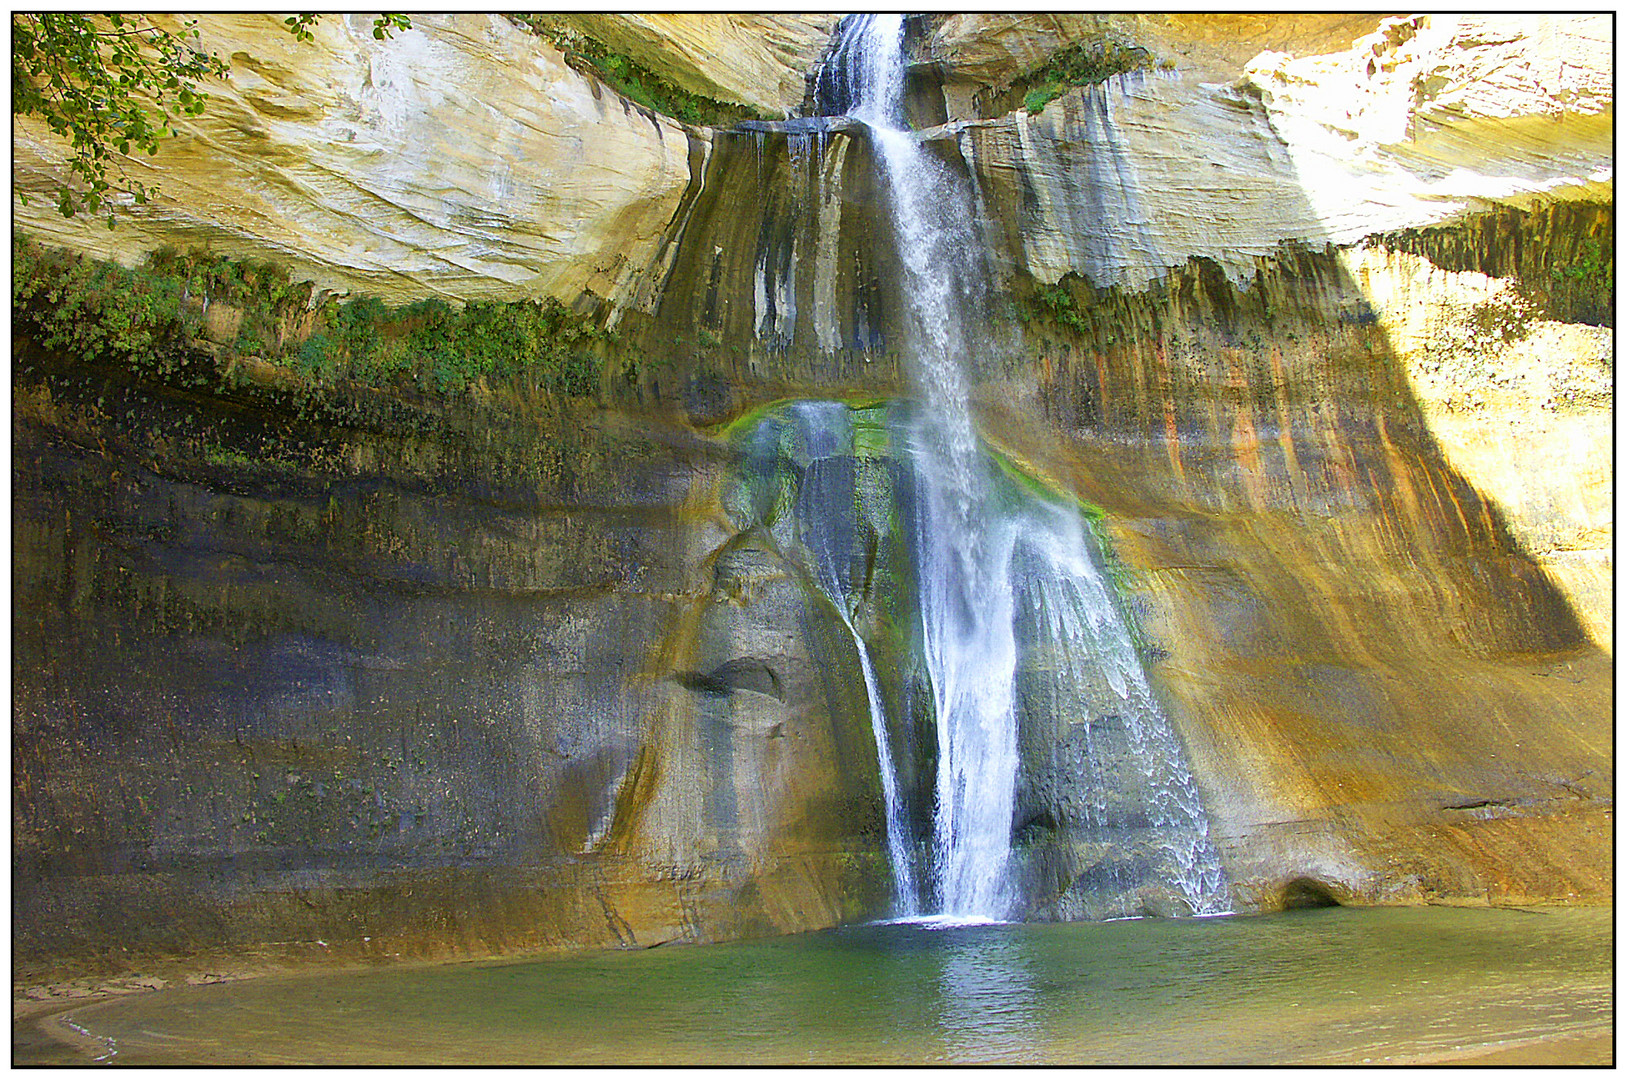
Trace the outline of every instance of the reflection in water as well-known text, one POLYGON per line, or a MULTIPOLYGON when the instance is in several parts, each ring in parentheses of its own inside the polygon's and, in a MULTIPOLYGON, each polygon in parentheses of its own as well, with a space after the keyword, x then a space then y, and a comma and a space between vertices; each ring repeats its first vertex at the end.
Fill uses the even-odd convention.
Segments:
POLYGON ((1014 1061, 1033 1060, 1038 1029, 1038 1004, 1021 934, 984 931, 943 930, 939 979, 941 1012, 938 1023, 949 1059, 959 1062, 1014 1061))
POLYGON ((67 1016, 123 1064, 480 1064, 627 1065, 1015 1063, 1121 1065, 1200 1065, 1384 1061, 1579 1031, 1607 1031, 1613 1019, 1610 910, 1490 911, 1431 909, 1331 909, 1274 916, 1062 924, 872 925, 753 942, 593 954, 538 961, 455 964, 314 975, 170 990, 76 1009, 67 1016))

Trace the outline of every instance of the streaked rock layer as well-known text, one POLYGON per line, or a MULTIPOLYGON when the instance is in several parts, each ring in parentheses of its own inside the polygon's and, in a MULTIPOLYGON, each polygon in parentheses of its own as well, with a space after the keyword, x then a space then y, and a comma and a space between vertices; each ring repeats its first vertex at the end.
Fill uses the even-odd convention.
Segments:
POLYGON ((608 48, 622 52, 685 90, 715 99, 749 105, 776 115, 799 111, 805 92, 805 77, 828 42, 839 16, 789 13, 631 14, 578 13, 556 15, 557 20, 580 29, 608 48))
MULTIPOLYGON (((648 266, 688 184, 691 139, 679 124, 635 107, 569 67, 547 43, 495 15, 415 16, 414 29, 383 43, 372 39, 370 17, 330 16, 317 25, 313 43, 298 43, 273 16, 220 14, 199 19, 200 44, 232 60, 230 80, 211 88, 209 107, 154 157, 123 163, 132 177, 162 189, 151 207, 129 209, 111 233, 101 221, 61 218, 45 198, 17 210, 17 225, 46 240, 130 262, 162 244, 208 246, 224 254, 274 259, 325 288, 373 293, 395 303, 431 295, 464 300, 594 296, 620 300, 648 266)), ((59 172, 65 148, 36 122, 19 119, 14 136, 14 174, 20 192, 44 194, 59 172)))
POLYGON ((1528 201, 1540 195, 1609 200, 1613 181, 1613 125, 1608 24, 1595 19, 1532 16, 1486 21, 1432 17, 1391 20, 1347 51, 1301 59, 1263 51, 1235 78, 1219 83, 1202 66, 1116 75, 1103 86, 1067 92, 1034 117, 1023 111, 970 128, 975 167, 996 187, 1021 192, 1022 206, 1002 209, 1002 219, 1020 221, 1024 267, 1041 281, 1052 282, 1072 271, 1100 286, 1142 287, 1190 255, 1212 258, 1239 282, 1251 274, 1251 261, 1285 240, 1346 245, 1378 232, 1449 220, 1499 201, 1528 201))

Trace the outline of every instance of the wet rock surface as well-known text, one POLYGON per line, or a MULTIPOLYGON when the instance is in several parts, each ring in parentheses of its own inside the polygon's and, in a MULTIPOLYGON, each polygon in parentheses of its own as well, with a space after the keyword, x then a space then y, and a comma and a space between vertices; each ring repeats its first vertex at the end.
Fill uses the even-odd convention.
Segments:
POLYGON ((70 954, 113 956, 319 938, 356 951, 370 938, 403 953, 690 940, 822 925, 852 915, 866 894, 870 769, 845 755, 847 717, 864 717, 831 659, 806 653, 801 599, 774 562, 733 573, 759 579, 752 598, 717 592, 710 563, 726 538, 705 507, 727 458, 719 444, 582 406, 531 413, 330 400, 344 422, 310 423, 287 400, 172 402, 159 389, 88 371, 32 367, 19 383, 14 432, 14 775, 18 800, 16 948, 24 965, 70 954), (684 675, 711 672, 697 690, 684 675))

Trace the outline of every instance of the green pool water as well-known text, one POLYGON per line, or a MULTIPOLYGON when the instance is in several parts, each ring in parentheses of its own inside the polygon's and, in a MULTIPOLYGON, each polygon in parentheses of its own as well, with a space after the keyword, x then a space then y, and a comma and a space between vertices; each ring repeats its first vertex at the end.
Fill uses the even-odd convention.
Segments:
POLYGON ((866 1064, 957 1063, 1110 1064, 1384 1063, 1571 1032, 1607 1030, 1612 1022, 1612 912, 1608 909, 1487 910, 1339 908, 1256 917, 932 928, 876 924, 760 941, 530 960, 347 971, 170 990, 80 1008, 64 1019, 110 1048, 116 1064, 866 1064))

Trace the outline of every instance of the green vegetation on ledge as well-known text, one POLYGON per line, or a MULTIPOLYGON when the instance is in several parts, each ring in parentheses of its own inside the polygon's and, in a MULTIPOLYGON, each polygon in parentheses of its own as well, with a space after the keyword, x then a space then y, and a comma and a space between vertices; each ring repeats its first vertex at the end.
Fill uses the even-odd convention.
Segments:
MULTIPOLYGON (((1082 334, 1087 332, 1088 327, 1075 304, 1072 293, 1065 279, 1053 285, 1036 282, 1034 295, 1030 303, 1033 309, 1042 314, 1047 314, 1058 323, 1082 334)), ((1018 308, 1018 317, 1027 323, 1024 309, 1018 308)))
POLYGON ((557 17, 541 14, 510 14, 507 18, 548 41, 565 54, 567 62, 596 76, 618 93, 645 108, 697 127, 731 127, 740 121, 770 119, 751 107, 723 102, 682 89, 624 55, 613 51, 591 37, 561 23, 557 17))
POLYGON ((610 333, 551 298, 541 302, 472 303, 460 309, 433 298, 392 309, 373 296, 343 302, 315 294, 310 283, 292 283, 286 271, 268 264, 230 260, 199 249, 185 254, 162 248, 136 270, 45 247, 14 233, 13 252, 13 333, 78 358, 127 365, 146 375, 169 378, 188 370, 187 357, 204 350, 225 358, 252 357, 279 365, 317 386, 341 379, 371 386, 397 386, 452 393, 480 380, 522 379, 549 391, 575 397, 596 394, 610 333))
POLYGON ((1549 267, 1550 276, 1556 280, 1573 283, 1583 289, 1603 294, 1614 294, 1614 252, 1599 240, 1591 237, 1578 242, 1574 261, 1549 267))
POLYGON ((1023 107, 1031 114, 1039 113, 1048 104, 1072 87, 1101 84, 1115 74, 1156 67, 1169 68, 1174 65, 1169 61, 1156 62, 1149 50, 1136 46, 1124 46, 1110 41, 1096 44, 1076 43, 1054 53, 1045 63, 1014 80, 1003 97, 1010 98, 1020 93, 1023 107))

